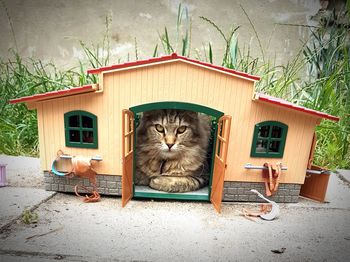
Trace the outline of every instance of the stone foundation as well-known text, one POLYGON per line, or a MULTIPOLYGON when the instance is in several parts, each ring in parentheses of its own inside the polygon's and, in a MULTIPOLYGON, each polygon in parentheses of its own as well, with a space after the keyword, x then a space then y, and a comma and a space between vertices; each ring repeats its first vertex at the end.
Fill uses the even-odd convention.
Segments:
MULTIPOLYGON (((62 177, 50 174, 49 172, 45 171, 44 174, 45 189, 48 191, 67 192, 74 192, 74 187, 78 184, 83 185, 89 189, 93 189, 92 188, 88 179, 79 178, 75 177, 74 178, 62 177)), ((105 195, 121 195, 122 191, 121 190, 122 186, 121 181, 121 176, 111 175, 97 175, 97 190, 100 194, 105 195)), ((84 192, 82 189, 78 192, 84 192)))
MULTIPOLYGON (((265 183, 249 182, 232 182, 226 181, 224 184, 223 200, 226 201, 251 202, 266 202, 260 198, 254 193, 249 191, 251 189, 255 189, 264 195, 265 195, 265 183)), ((301 185, 299 184, 279 184, 278 190, 276 194, 268 199, 281 203, 297 203, 298 201, 301 185)))
MULTIPOLYGON (((224 184, 223 201, 248 202, 266 202, 261 199, 255 194, 249 191, 251 189, 255 189, 264 195, 265 191, 265 187, 264 183, 244 182, 232 182, 226 181, 224 184)), ((45 188, 47 191, 68 192, 74 192, 75 185, 80 184, 85 186, 91 190, 91 186, 88 179, 60 177, 53 175, 46 171, 44 172, 45 188)), ((97 175, 97 189, 100 194, 105 195, 114 195, 121 196, 122 191, 121 176, 111 175, 97 175)), ((270 199, 276 202, 283 203, 297 203, 301 185, 297 184, 280 184, 277 192, 274 196, 269 198, 270 199)))

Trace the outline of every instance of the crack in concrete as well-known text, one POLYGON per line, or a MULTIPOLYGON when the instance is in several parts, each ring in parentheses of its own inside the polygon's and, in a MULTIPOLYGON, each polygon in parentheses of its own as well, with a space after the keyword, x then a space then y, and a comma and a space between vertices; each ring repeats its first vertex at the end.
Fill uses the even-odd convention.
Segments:
POLYGON ((86 259, 85 259, 81 256, 72 255, 60 254, 51 253, 39 252, 30 251, 10 250, 6 250, 0 249, 0 256, 2 255, 6 255, 18 257, 31 257, 42 258, 58 260, 71 261, 77 261, 81 262, 90 261, 86 259))
MULTIPOLYGON (((30 251, 12 250, 0 249, 0 259, 2 255, 3 256, 23 257, 40 259, 38 258, 68 261, 84 262, 95 261, 103 262, 101 261, 111 261, 116 262, 127 261, 114 258, 89 257, 83 256, 64 254, 50 253, 42 252, 30 251)), ((134 261, 140 262, 144 262, 147 260, 131 260, 134 261)))

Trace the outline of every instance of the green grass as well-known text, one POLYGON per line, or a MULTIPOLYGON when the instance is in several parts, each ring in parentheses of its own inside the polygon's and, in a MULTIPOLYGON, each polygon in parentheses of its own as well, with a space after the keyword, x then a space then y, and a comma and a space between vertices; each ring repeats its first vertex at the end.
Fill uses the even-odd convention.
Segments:
POLYGON ((329 121, 322 121, 321 125, 317 127, 317 135, 318 139, 315 157, 316 163, 322 166, 326 166, 333 169, 338 167, 343 168, 350 168, 350 151, 349 147, 350 143, 350 45, 347 25, 342 25, 339 18, 335 12, 322 19, 323 23, 320 27, 311 29, 311 37, 302 50, 303 56, 303 68, 304 78, 296 85, 292 85, 290 89, 290 97, 292 101, 310 108, 328 113, 334 115, 338 116, 342 119, 337 123, 329 121))
POLYGON ((8 103, 10 99, 17 97, 27 96, 35 94, 87 84, 96 81, 92 77, 85 74, 85 69, 81 62, 79 67, 64 71, 58 70, 54 64, 50 63, 44 64, 42 61, 33 59, 23 59, 16 53, 12 51, 12 58, 5 61, 0 59, 0 95, 2 98, 0 101, 0 153, 11 155, 23 155, 38 156, 38 136, 36 112, 28 110, 24 104, 20 104, 12 105, 8 103))
MULTIPOLYGON (((162 48, 162 53, 169 54, 175 52, 182 55, 213 63, 214 57, 221 60, 221 64, 226 67, 261 76, 261 80, 256 85, 257 91, 280 97, 300 105, 341 117, 340 122, 323 121, 316 129, 318 140, 315 155, 315 164, 332 168, 350 168, 350 50, 349 37, 347 25, 343 25, 335 13, 323 19, 323 23, 318 27, 310 27, 310 37, 295 56, 283 65, 276 65, 274 59, 268 58, 253 22, 249 17, 242 5, 241 7, 256 36, 261 55, 254 57, 251 53, 251 47, 243 43, 239 45, 238 40, 239 25, 233 25, 226 34, 212 19, 202 16, 198 18, 207 26, 215 28, 217 35, 223 40, 224 54, 214 54, 212 43, 206 42, 200 47, 193 47, 191 43, 192 33, 192 19, 187 9, 180 4, 176 24, 176 33, 170 34, 166 26, 163 33, 158 32, 159 40, 150 56, 159 56, 162 48), (171 40, 170 35, 174 36, 171 40)), ((110 18, 106 17, 106 24, 107 31, 101 44, 89 46, 80 41, 82 49, 86 55, 86 59, 78 63, 77 67, 63 71, 57 69, 55 65, 51 63, 44 64, 41 60, 21 58, 14 50, 10 59, 0 61, 0 95, 4 98, 0 102, 0 153, 12 155, 38 155, 38 141, 36 113, 28 110, 23 104, 9 105, 8 100, 12 98, 92 83, 96 83, 97 79, 93 76, 86 74, 86 67, 95 68, 111 64, 110 53, 110 39, 109 30, 110 18)), ((135 60, 139 59, 140 47, 135 36, 135 60)), ((125 60, 129 60, 129 54, 125 60)), ((118 59, 115 63, 122 60, 118 59)))

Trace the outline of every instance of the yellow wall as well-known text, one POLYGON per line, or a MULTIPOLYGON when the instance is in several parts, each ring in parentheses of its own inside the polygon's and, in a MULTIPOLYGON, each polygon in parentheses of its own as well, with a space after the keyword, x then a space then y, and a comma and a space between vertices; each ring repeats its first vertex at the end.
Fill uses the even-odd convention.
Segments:
POLYGON ((255 124, 262 121, 271 120, 283 122, 289 126, 283 159, 270 159, 274 163, 281 160, 288 170, 284 172, 280 182, 297 183, 303 183, 314 129, 318 119, 298 112, 285 109, 260 102, 252 101, 253 88, 253 82, 242 79, 180 61, 103 74, 103 93, 96 94, 92 93, 56 99, 37 103, 40 144, 42 170, 50 170, 52 161, 55 157, 57 150, 61 149, 67 154, 92 156, 99 155, 103 157, 103 161, 97 165, 97 171, 102 174, 121 175, 121 111, 136 105, 153 102, 168 101, 177 101, 195 103, 216 109, 232 116, 232 122, 226 176, 225 181, 262 181, 260 171, 245 170, 243 166, 247 163, 261 165, 269 159, 259 158, 250 158, 250 151, 255 124), (98 116, 98 136, 99 149, 65 148, 64 113, 72 110, 86 110, 98 116))

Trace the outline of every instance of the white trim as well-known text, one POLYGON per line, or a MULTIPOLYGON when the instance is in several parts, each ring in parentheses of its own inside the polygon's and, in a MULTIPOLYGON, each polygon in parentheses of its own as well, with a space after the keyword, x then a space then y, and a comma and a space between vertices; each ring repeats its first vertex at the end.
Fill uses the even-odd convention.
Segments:
POLYGON ((149 66, 154 65, 164 64, 167 63, 172 62, 178 60, 178 59, 174 60, 170 60, 157 62, 145 64, 141 65, 131 66, 115 69, 107 70, 103 70, 99 73, 101 74, 105 74, 112 73, 120 71, 123 71, 135 69, 149 66))
MULTIPOLYGON (((179 59, 180 60, 187 63, 198 66, 204 68, 212 70, 217 72, 222 73, 233 76, 250 81, 255 82, 260 80, 258 80, 253 79, 243 76, 242 76, 238 74, 232 73, 234 72, 229 72, 214 68, 201 64, 195 63, 194 62, 185 60, 179 59)), ((228 70, 230 70, 229 68, 228 70)))

